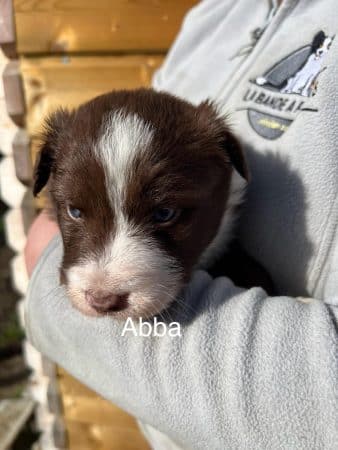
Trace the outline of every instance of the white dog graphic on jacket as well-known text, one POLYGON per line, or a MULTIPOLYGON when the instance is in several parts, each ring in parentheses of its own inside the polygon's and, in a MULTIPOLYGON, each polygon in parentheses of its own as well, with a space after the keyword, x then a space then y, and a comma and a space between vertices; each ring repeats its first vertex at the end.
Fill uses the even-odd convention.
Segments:
POLYGON ((292 77, 288 79, 286 86, 280 91, 283 93, 294 93, 309 97, 316 91, 316 83, 318 75, 322 72, 322 65, 324 57, 330 48, 334 37, 325 36, 324 32, 321 32, 317 34, 312 45, 312 51, 304 66, 292 77))
MULTIPOLYGON (((326 54, 329 51, 335 36, 327 36, 323 31, 319 31, 315 36, 311 45, 311 52, 304 65, 295 73, 287 79, 286 79, 284 83, 278 87, 280 92, 284 94, 296 94, 308 97, 315 95, 317 87, 318 76, 326 67, 322 68, 323 61, 326 54)), ((262 86, 270 84, 268 79, 263 76, 256 78, 255 83, 262 86)))

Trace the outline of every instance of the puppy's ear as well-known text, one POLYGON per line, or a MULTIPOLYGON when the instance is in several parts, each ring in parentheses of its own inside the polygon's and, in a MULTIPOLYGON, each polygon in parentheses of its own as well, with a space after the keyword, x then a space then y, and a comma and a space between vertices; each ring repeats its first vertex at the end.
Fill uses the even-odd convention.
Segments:
POLYGON ((56 157, 58 146, 58 141, 60 133, 66 128, 70 118, 70 112, 62 109, 59 109, 48 117, 45 122, 44 129, 41 138, 41 142, 40 151, 34 168, 33 185, 33 193, 35 197, 43 188, 47 183, 55 164, 56 157))
POLYGON ((312 52, 316 52, 317 49, 324 43, 326 36, 324 32, 324 31, 321 30, 314 36, 311 47, 312 47, 311 50, 312 52))
POLYGON ((208 100, 208 101, 203 102, 197 107, 198 113, 198 120, 202 125, 207 127, 207 130, 211 132, 216 137, 230 162, 234 168, 245 180, 249 181, 249 173, 247 164, 243 149, 239 141, 229 129, 228 121, 228 117, 219 113, 218 108, 214 103, 208 100))
POLYGON ((241 176, 243 178, 249 182, 250 176, 246 159, 244 153, 243 149, 239 141, 230 131, 226 131, 222 144, 222 146, 227 153, 232 164, 235 169, 241 176))

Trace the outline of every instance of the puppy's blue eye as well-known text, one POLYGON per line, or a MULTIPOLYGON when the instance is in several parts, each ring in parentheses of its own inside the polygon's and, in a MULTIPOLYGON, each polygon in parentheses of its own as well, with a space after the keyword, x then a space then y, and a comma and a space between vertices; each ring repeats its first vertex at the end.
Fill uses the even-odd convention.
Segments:
POLYGON ((81 211, 77 208, 73 208, 75 207, 68 206, 67 209, 67 211, 70 217, 75 220, 81 218, 81 211))
POLYGON ((178 214, 178 210, 177 210, 170 208, 157 208, 153 213, 153 219, 156 223, 163 224, 167 223, 171 221, 175 218, 176 218, 178 214))

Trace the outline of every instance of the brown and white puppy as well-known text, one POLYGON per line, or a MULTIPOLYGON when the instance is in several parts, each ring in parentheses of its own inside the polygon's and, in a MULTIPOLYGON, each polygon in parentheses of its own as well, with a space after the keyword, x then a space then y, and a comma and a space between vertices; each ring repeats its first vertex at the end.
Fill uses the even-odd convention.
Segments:
POLYGON ((175 298, 195 267, 208 268, 225 250, 229 239, 237 207, 241 202, 248 176, 246 164, 240 145, 229 129, 226 121, 211 103, 205 102, 196 107, 171 95, 146 89, 130 91, 116 91, 96 98, 73 111, 60 110, 49 116, 35 173, 34 195, 37 195, 48 182, 51 197, 63 238, 64 254, 61 270, 61 278, 74 305, 84 313, 91 315, 109 314, 121 319, 153 316, 167 307, 175 298))

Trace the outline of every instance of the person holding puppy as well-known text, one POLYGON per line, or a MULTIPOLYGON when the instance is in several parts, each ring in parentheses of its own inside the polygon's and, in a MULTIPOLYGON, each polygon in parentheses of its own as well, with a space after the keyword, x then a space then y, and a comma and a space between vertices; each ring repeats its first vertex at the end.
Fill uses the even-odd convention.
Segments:
POLYGON ((168 91, 197 105, 208 98, 216 101, 221 112, 229 111, 234 133, 239 136, 248 157, 251 176, 245 205, 240 218, 238 237, 245 250, 267 268, 274 282, 278 295, 270 298, 261 287, 247 290, 236 287, 227 277, 212 278, 206 271, 196 271, 184 292, 185 313, 174 312, 173 319, 181 324, 181 336, 146 337, 122 334, 123 325, 109 318, 89 319, 71 307, 63 288, 59 286, 58 269, 63 252, 56 225, 42 212, 30 230, 26 250, 27 269, 32 275, 27 301, 27 333, 34 345, 85 383, 138 418, 144 432, 153 448, 180 449, 335 449, 338 444, 338 302, 337 181, 337 111, 336 107, 338 42, 335 38, 338 22, 335 0, 294 0, 254 2, 205 0, 191 10, 163 66, 154 77, 153 86, 157 91, 168 91))

